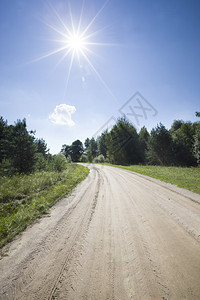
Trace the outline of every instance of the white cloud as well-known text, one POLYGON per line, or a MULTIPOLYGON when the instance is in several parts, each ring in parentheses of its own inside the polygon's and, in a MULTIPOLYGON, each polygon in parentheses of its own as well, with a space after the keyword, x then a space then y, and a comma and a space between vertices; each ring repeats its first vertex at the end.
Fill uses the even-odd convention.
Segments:
POLYGON ((76 110, 75 106, 73 106, 65 104, 61 104, 56 106, 53 113, 49 115, 49 119, 50 119, 52 123, 60 125, 74 126, 75 124, 73 120, 72 121, 71 116, 76 110))

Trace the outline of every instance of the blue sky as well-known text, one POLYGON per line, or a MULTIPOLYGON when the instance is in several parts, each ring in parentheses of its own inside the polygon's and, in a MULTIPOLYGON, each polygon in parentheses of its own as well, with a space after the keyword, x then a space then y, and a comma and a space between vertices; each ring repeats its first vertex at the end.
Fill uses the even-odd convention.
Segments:
POLYGON ((200 2, 193 0, 151 0, 109 0, 103 9, 105 2, 100 0, 71 1, 70 6, 66 0, 47 1, 39 0, 34 1, 22 0, 1 0, 0 19, 0 114, 11 124, 18 119, 26 118, 29 130, 36 130, 36 138, 45 138, 51 153, 58 153, 63 144, 71 144, 74 140, 79 139, 83 142, 87 137, 91 137, 105 128, 111 126, 116 119, 124 114, 139 128, 145 126, 150 130, 161 121, 168 129, 175 119, 196 121, 195 111, 199 111, 200 91, 200 2), (90 64, 79 51, 80 59, 75 54, 69 77, 71 53, 61 61, 66 49, 43 59, 39 59, 66 44, 57 41, 64 37, 58 32, 67 33, 62 21, 72 31, 69 6, 71 11, 74 25, 78 27, 81 11, 82 15, 80 30, 81 33, 98 13, 85 35, 91 35, 87 41, 91 43, 88 47, 89 51, 84 50, 90 64), (141 93, 131 98, 137 92, 141 93))

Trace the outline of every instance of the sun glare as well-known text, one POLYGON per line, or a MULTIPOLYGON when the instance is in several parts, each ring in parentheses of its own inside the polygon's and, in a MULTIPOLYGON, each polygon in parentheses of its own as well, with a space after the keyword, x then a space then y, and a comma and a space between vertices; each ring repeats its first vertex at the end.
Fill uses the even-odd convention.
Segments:
POLYGON ((80 35, 76 33, 77 34, 73 34, 67 41, 66 46, 68 47, 73 51, 75 50, 76 52, 80 52, 84 50, 85 45, 84 40, 80 35))
POLYGON ((67 88, 71 71, 74 61, 76 55, 78 57, 79 65, 81 66, 80 60, 81 56, 87 63, 98 78, 110 94, 114 97, 114 96, 100 74, 96 69, 91 60, 90 56, 97 54, 92 49, 93 46, 111 46, 112 44, 103 43, 94 41, 91 39, 97 36, 97 35, 102 29, 95 31, 91 32, 92 25, 93 25, 99 15, 105 7, 109 0, 107 0, 101 8, 88 24, 88 25, 82 28, 83 6, 81 12, 78 24, 78 26, 76 26, 73 18, 70 6, 68 7, 70 24, 66 23, 61 16, 52 5, 50 5, 56 17, 58 22, 57 26, 53 24, 45 23, 51 29, 58 35, 59 39, 53 41, 61 45, 57 49, 35 60, 36 61, 43 59, 58 53, 64 53, 59 62, 60 64, 65 58, 70 57, 67 76, 66 85, 67 88))

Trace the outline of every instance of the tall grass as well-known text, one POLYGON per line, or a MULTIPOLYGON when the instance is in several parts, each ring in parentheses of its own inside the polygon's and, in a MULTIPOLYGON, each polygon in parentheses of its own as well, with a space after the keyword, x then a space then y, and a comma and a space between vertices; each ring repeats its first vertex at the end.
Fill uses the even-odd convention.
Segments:
POLYGON ((76 185, 86 177, 89 171, 87 168, 80 165, 73 164, 69 164, 64 172, 39 172, 29 175, 16 175, 11 178, 4 177, 0 179, 0 248, 9 241, 18 233, 26 228, 26 227, 43 214, 48 212, 48 209, 64 196, 68 194, 76 185))

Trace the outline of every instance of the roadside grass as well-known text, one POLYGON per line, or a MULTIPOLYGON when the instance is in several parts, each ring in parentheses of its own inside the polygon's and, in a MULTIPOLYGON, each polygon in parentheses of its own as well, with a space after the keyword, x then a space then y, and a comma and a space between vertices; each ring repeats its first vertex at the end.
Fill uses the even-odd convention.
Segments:
POLYGON ((34 174, 26 175, 17 175, 7 179, 6 177, 0 178, 0 248, 13 239, 17 234, 25 229, 29 225, 44 214, 48 213, 49 208, 55 204, 59 200, 66 195, 80 182, 88 175, 89 171, 87 167, 75 164, 68 164, 67 169, 62 172, 38 172, 34 174))
POLYGON ((154 166, 134 165, 128 166, 105 164, 107 165, 125 169, 138 173, 152 177, 178 186, 189 190, 196 193, 200 194, 200 168, 196 167, 176 167, 154 166))

